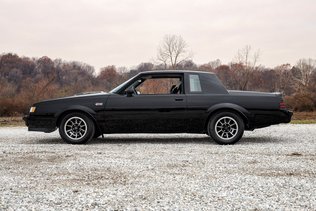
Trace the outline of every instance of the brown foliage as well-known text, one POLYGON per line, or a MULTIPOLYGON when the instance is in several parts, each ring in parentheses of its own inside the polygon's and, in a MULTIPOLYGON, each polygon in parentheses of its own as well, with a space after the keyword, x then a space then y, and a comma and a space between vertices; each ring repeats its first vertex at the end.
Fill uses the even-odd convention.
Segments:
MULTIPOLYGON (((67 62, 60 59, 53 60, 47 57, 35 58, 20 57, 14 54, 9 54, 0 55, 0 116, 20 115, 27 112, 28 108, 35 102, 46 99, 67 96, 82 92, 93 91, 109 91, 124 81, 140 72, 158 69, 164 66, 147 63, 142 63, 135 69, 127 71, 121 71, 127 68, 120 68, 118 69, 114 66, 108 66, 101 68, 100 73, 96 75, 92 66, 78 62, 67 62)), ((186 69, 215 72, 228 89, 239 89, 272 92, 281 92, 286 96, 285 101, 290 108, 296 111, 309 111, 316 110, 316 64, 315 60, 309 59, 301 59, 294 68, 288 64, 281 65, 271 69, 255 66, 255 63, 251 64, 246 60, 239 59, 237 62, 226 65, 217 60, 198 66, 192 60, 187 60, 177 63, 177 68, 182 69, 186 69)), ((139 91, 151 93, 168 93, 171 87, 175 82, 169 82, 153 81, 151 83, 157 85, 154 91, 147 87, 139 91)))
POLYGON ((108 67, 101 68, 101 71, 98 76, 97 79, 103 83, 105 87, 105 90, 108 91, 115 87, 119 85, 122 80, 122 76, 118 73, 115 66, 106 66, 108 67))
POLYGON ((291 96, 287 96, 285 97, 285 101, 289 108, 295 111, 314 111, 316 106, 315 101, 311 96, 309 93, 297 93, 291 96))

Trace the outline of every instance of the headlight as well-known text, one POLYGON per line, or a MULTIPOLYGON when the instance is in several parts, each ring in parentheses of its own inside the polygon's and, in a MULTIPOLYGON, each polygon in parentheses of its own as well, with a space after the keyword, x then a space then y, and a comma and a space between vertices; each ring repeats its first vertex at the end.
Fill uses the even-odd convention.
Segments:
POLYGON ((34 113, 36 109, 36 107, 31 107, 30 109, 30 113, 34 113))

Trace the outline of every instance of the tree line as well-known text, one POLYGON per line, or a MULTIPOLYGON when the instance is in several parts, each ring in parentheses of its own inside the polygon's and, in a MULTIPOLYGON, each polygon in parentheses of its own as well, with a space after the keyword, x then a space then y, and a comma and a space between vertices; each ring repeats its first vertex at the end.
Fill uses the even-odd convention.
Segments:
POLYGON ((310 59, 300 59, 293 67, 289 64, 282 64, 273 68, 267 68, 257 64, 258 52, 252 53, 250 45, 238 51, 235 60, 228 64, 222 64, 220 60, 212 61, 202 65, 195 64, 187 50, 187 45, 181 37, 171 36, 167 36, 158 50, 156 63, 148 62, 142 63, 132 69, 128 69, 124 67, 117 68, 116 66, 112 65, 101 68, 97 74, 93 66, 80 62, 71 62, 58 59, 53 60, 45 56, 40 58, 35 58, 21 57, 15 54, 9 53, 0 55, 0 116, 6 116, 21 115, 27 113, 29 107, 35 102, 46 99, 66 96, 84 92, 97 91, 108 91, 129 78, 143 71, 148 71, 160 69, 191 70, 214 72, 223 82, 227 89, 248 90, 271 92, 283 92, 288 107, 296 111, 312 111, 316 110, 316 60, 310 59))

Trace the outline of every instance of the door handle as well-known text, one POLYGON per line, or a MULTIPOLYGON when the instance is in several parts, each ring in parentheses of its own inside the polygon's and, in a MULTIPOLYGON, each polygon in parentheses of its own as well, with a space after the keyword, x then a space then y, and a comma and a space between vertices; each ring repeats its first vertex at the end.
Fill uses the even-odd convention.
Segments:
POLYGON ((185 99, 181 98, 175 98, 175 101, 183 101, 185 99))

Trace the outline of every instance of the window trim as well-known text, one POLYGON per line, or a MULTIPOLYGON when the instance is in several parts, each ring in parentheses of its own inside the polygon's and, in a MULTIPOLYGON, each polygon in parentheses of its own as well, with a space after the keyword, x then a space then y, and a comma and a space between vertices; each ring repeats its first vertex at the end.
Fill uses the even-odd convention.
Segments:
POLYGON ((186 94, 185 86, 186 88, 185 83, 186 83, 184 73, 170 73, 162 74, 164 73, 161 73, 157 74, 147 74, 139 75, 138 77, 134 77, 134 79, 129 81, 125 86, 120 89, 122 90, 118 92, 119 94, 124 95, 124 91, 130 87, 135 81, 140 80, 143 78, 149 77, 148 78, 148 79, 153 78, 179 78, 181 81, 181 88, 182 90, 180 94, 167 94, 169 93, 163 94, 146 94, 134 95, 137 96, 143 96, 147 95, 151 96, 156 95, 175 96, 184 95, 186 94))

